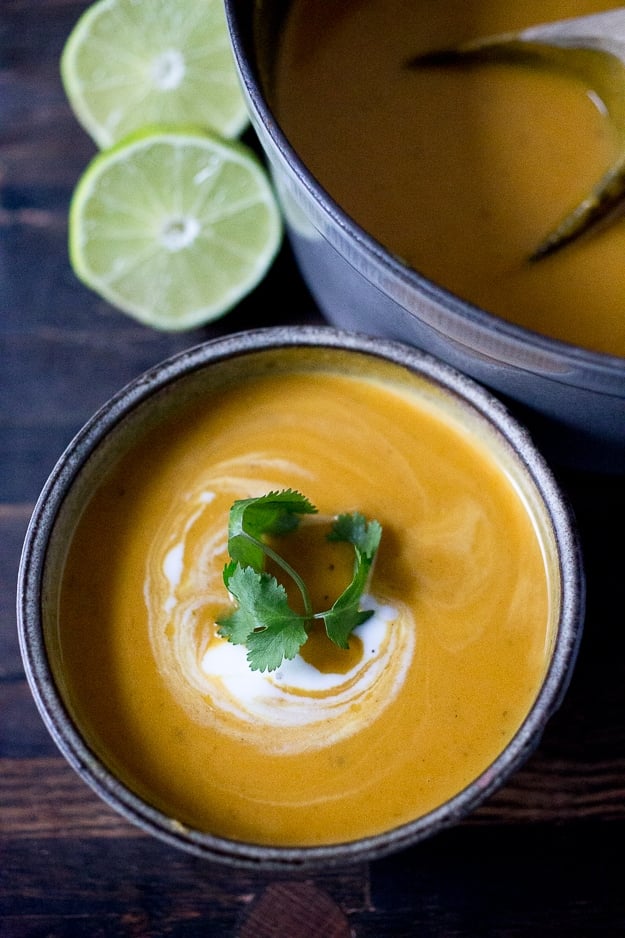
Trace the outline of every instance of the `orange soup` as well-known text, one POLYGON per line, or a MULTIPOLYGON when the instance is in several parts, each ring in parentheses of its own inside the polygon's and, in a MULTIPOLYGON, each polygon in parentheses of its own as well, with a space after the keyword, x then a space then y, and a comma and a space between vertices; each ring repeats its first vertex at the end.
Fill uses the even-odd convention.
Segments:
MULTIPOLYGON (((337 355, 302 356, 282 350, 278 361, 261 355, 257 364, 210 386, 126 444, 76 522, 62 574, 54 667, 67 706, 95 752, 136 793, 186 826, 230 838, 272 845, 315 845, 352 840, 394 828, 441 805, 486 770, 518 730, 535 699, 545 673, 559 614, 554 540, 537 499, 502 447, 496 458, 485 444, 483 423, 449 407, 445 398, 419 377, 395 379, 383 370, 367 379, 337 355), (353 634, 348 652, 307 643, 300 656, 272 672, 249 671, 243 649, 217 636, 216 619, 232 606, 221 576, 227 557, 227 517, 232 501, 291 487, 304 493, 325 517, 356 510, 382 523, 383 534, 365 603, 375 614, 353 634)), ((322 589, 328 578, 301 553, 302 574, 322 589)))
POLYGON ((594 89, 562 71, 497 64, 466 67, 410 68, 407 64, 415 55, 468 40, 619 6, 595 0, 345 0, 322 4, 314 0, 294 0, 279 48, 271 97, 287 137, 324 188, 360 225, 406 263, 453 292, 487 310, 530 329, 593 350, 625 357, 625 223, 621 220, 543 260, 529 264, 526 259, 569 211, 588 194, 620 153, 620 139, 594 89))

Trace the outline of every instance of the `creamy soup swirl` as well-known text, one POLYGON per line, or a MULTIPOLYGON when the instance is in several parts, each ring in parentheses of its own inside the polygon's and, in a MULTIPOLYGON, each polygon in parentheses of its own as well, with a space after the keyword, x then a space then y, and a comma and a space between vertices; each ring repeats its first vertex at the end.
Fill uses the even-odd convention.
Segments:
MULTIPOLYGON (((415 621, 409 609, 396 598, 391 605, 372 596, 364 596, 363 607, 373 611, 373 616, 354 631, 349 643, 356 648, 346 669, 323 671, 300 655, 272 672, 250 671, 244 646, 231 644, 219 636, 215 620, 227 600, 221 571, 228 559, 225 523, 229 505, 238 497, 250 498, 281 487, 271 476, 271 460, 262 459, 264 482, 245 479, 245 461, 217 466, 168 511, 148 554, 144 591, 151 643, 157 664, 174 697, 194 721, 217 728, 276 753, 294 753, 326 746, 358 731, 381 715, 399 693, 413 658, 416 641, 415 621), (269 736, 260 729, 274 729, 269 736)), ((295 462, 284 468, 292 478, 305 477, 305 472, 295 462)))

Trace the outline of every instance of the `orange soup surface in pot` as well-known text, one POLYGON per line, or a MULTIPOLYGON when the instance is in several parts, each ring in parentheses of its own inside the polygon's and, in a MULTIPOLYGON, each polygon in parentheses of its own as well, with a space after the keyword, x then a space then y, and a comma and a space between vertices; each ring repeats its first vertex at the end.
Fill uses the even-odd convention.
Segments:
MULTIPOLYGON (((557 565, 549 528, 533 494, 501 453, 496 460, 485 445, 480 422, 467 421, 420 379, 399 383, 324 364, 312 366, 294 356, 288 368, 255 368, 178 406, 162 425, 145 430, 119 455, 82 510, 68 549, 61 586, 55 671, 69 709, 91 747, 132 790, 185 825, 229 838, 271 845, 315 845, 356 839, 395 827, 436 808, 486 771, 522 724, 544 679, 557 621, 557 565), (215 619, 232 606, 222 580, 231 502, 290 487, 303 492, 325 517, 356 510, 382 523, 383 535, 366 600, 376 614, 353 634, 348 653, 311 639, 299 657, 273 672, 250 672, 243 649, 217 637, 215 619)), ((301 572, 324 602, 347 558, 318 550, 314 566, 305 549, 297 548, 301 572)))
POLYGON ((567 213, 586 197, 621 154, 622 143, 595 88, 564 70, 493 63, 463 67, 410 68, 407 63, 416 55, 474 39, 620 6, 595 0, 340 0, 322 5, 314 0, 294 0, 282 37, 270 96, 285 134, 310 170, 332 197, 363 228, 397 256, 435 282, 484 309, 534 331, 596 351, 625 357, 625 223, 622 219, 538 262, 528 263, 528 258, 567 213))

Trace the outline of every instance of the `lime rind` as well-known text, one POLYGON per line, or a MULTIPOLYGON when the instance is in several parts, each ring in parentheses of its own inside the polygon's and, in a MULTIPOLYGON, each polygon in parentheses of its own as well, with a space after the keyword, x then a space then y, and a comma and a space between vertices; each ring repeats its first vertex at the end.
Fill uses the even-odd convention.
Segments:
POLYGON ((61 75, 66 95, 78 120, 100 148, 105 149, 142 127, 153 123, 193 125, 211 130, 228 139, 238 137, 248 124, 249 116, 235 67, 222 0, 155 0, 139 3, 134 0, 97 0, 79 18, 64 47, 61 58, 61 75))
POLYGON ((169 331, 189 329, 217 319, 240 301, 264 277, 279 249, 282 237, 282 219, 269 178, 254 152, 238 141, 227 141, 202 130, 144 129, 96 156, 83 174, 73 194, 69 216, 69 246, 72 268, 84 283, 114 305, 146 325, 169 331))

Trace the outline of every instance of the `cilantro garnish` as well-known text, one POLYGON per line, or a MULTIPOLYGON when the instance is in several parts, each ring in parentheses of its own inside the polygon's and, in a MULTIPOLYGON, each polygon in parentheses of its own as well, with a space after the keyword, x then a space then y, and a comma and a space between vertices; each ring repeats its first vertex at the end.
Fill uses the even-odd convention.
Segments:
POLYGON ((323 620, 328 638, 342 649, 348 648, 348 638, 353 629, 367 620, 374 612, 360 610, 360 601, 368 581, 382 533, 381 525, 376 520, 368 521, 358 512, 341 514, 336 518, 327 536, 329 540, 351 543, 355 554, 352 580, 328 611, 314 613, 309 592, 300 574, 263 539, 268 535, 285 535, 297 528, 303 515, 314 514, 318 511, 302 493, 289 489, 255 498, 235 501, 229 513, 228 548, 231 559, 223 569, 224 584, 237 602, 237 608, 228 616, 218 620, 219 634, 233 643, 247 645, 247 660, 252 670, 269 671, 277 669, 284 659, 293 659, 307 638, 309 629, 315 620, 323 620), (301 593, 304 611, 301 615, 290 607, 284 586, 263 568, 268 557, 291 578, 301 593))

